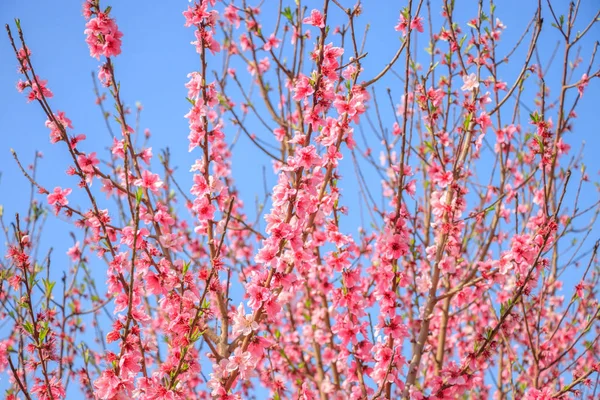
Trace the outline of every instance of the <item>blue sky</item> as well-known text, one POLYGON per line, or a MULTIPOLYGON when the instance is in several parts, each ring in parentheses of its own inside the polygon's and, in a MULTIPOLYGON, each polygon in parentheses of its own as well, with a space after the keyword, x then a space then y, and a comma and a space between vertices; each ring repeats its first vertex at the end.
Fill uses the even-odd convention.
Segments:
MULTIPOLYGON (((174 164, 180 168, 176 175, 184 188, 190 188, 191 176, 187 172, 199 154, 187 152, 187 121, 182 117, 189 109, 184 86, 187 74, 198 69, 199 59, 189 42, 193 40, 192 30, 184 27, 181 13, 188 5, 187 1, 150 0, 142 2, 112 2, 113 13, 123 33, 123 54, 115 59, 116 73, 122 84, 122 99, 134 110, 137 100, 143 104, 140 128, 149 128, 153 134, 151 144, 156 155, 161 148, 170 147, 174 164)), ((97 71, 98 61, 90 57, 83 33, 85 22, 81 14, 81 2, 72 0, 56 2, 12 0, 3 0, 0 4, 0 22, 11 23, 14 17, 20 18, 36 70, 41 78, 47 79, 54 96, 51 100, 54 110, 65 111, 74 124, 73 133, 83 133, 88 136, 83 148, 97 150, 109 146, 110 139, 99 110, 94 104, 91 73, 97 71)), ((74 181, 63 172, 69 164, 68 154, 63 145, 50 145, 47 130, 44 126, 45 116, 36 103, 27 104, 24 95, 16 92, 15 85, 19 78, 15 68, 17 64, 7 39, 3 36, 0 40, 0 167, 0 203, 4 208, 5 220, 10 221, 15 212, 25 213, 29 187, 10 155, 9 149, 14 148, 25 165, 31 161, 35 150, 43 152, 38 179, 46 187, 74 187, 74 181)), ((398 1, 365 1, 364 13, 358 21, 357 31, 362 33, 366 23, 370 25, 366 47, 369 54, 363 61, 365 79, 372 77, 387 63, 399 45, 398 34, 393 28, 397 22, 400 9, 398 1)), ((248 214, 253 215, 255 195, 262 199, 262 168, 266 168, 269 188, 275 181, 269 161, 242 135, 234 151, 233 172, 239 190, 248 207, 248 214)), ((597 179, 600 163, 593 153, 600 149, 600 137, 598 133, 597 104, 600 88, 597 82, 592 82, 579 106, 573 132, 565 137, 575 150, 585 140, 590 178, 597 179)), ((507 53, 528 23, 537 1, 498 1, 497 14, 507 27, 500 48, 499 54, 507 53)), ((350 212, 343 225, 348 233, 355 233, 361 217, 360 202, 350 156, 347 152, 340 170, 345 179, 343 203, 349 206, 350 212)), ((70 224, 50 217, 46 228, 52 237, 43 238, 42 247, 55 246, 55 267, 69 269, 64 252, 73 244, 67 232, 76 230, 70 224)), ((384 88, 391 87, 395 103, 399 103, 401 83, 393 74, 388 74, 376 87, 386 129, 391 127, 393 119, 384 88)), ((546 19, 538 56, 543 60, 548 60, 559 37, 550 26, 550 15, 545 15, 546 19)), ((510 83, 517 73, 524 55, 520 48, 500 75, 510 83)), ((457 20, 464 22, 474 16, 474 2, 457 0, 457 20)), ((586 66, 594 38, 600 38, 600 30, 597 25, 581 43, 581 55, 586 66)), ((264 32, 272 28, 277 2, 268 0, 263 8, 264 32)), ((594 0, 582 1, 580 13, 583 27, 599 6, 594 0)), ((558 93, 557 74, 559 63, 555 62, 554 69, 550 71, 547 79, 554 95, 558 93)), ((249 123, 259 137, 272 141, 272 135, 250 118, 249 123)), ((375 193, 379 190, 377 175, 366 170, 366 177, 375 193)), ((433 0, 432 13, 435 21, 439 20, 439 2, 433 0)), ((331 16, 333 24, 344 22, 338 9, 331 16)), ((419 37, 418 47, 425 48, 428 29, 426 24, 426 32, 419 37)), ((323 1, 305 1, 308 8, 321 7, 323 1)), ((73 203, 87 204, 74 190, 73 203)), ((220 66, 220 57, 209 59, 210 65, 220 66)), ((225 134, 232 138, 236 131, 230 125, 225 134)), ((597 200, 597 192, 589 191, 590 202, 597 200)), ((103 282, 103 265, 99 263, 99 281, 103 282)), ((364 123, 365 133, 370 136, 370 126, 364 123)), ((4 243, 0 243, 0 251, 4 252, 4 243)), ((355 3, 343 0, 343 4, 350 5, 355 3)), ((360 144, 358 129, 355 137, 360 144)), ((367 222, 368 213, 362 211, 367 222)), ((581 76, 581 69, 574 76, 581 76)))

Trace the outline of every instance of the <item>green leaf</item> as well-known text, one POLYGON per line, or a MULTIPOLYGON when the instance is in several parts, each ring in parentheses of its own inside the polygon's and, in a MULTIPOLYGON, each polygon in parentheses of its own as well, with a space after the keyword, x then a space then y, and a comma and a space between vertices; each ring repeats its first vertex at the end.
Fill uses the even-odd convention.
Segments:
POLYGON ((49 329, 48 322, 44 322, 44 325, 39 335, 39 340, 40 344, 43 342, 49 331, 49 329))
POLYGON ((294 24, 292 12, 290 7, 288 5, 283 11, 281 14, 292 24, 294 24))
POLYGON ((465 132, 469 130, 470 122, 471 124, 472 115, 469 113, 465 119, 463 124, 463 128, 465 132))
POLYGON ((33 327, 31 323, 32 322, 27 321, 22 325, 25 330, 26 331, 31 335, 33 336, 33 327))
POLYGON ((435 153, 435 149, 432 144, 428 141, 424 141, 424 144, 429 151, 433 153, 435 153))
POLYGON ((143 190, 140 186, 137 190, 136 195, 136 203, 138 204, 140 203, 142 198, 143 198, 143 190))
POLYGON ((433 52, 433 43, 431 42, 429 42, 429 45, 424 49, 430 56, 433 52))
POLYGON ((485 213, 495 210, 495 205, 492 205, 490 206, 484 210, 485 213))
POLYGON ((205 330, 199 330, 197 329, 195 333, 192 335, 190 339, 191 339, 192 343, 198 341, 200 338, 205 332, 205 330))
POLYGON ((535 134, 535 139, 538 144, 538 145, 540 149, 540 153, 544 153, 544 145, 543 141, 540 136, 536 135, 535 134))
POLYGON ((540 115, 536 112, 538 111, 535 111, 530 114, 529 113, 529 118, 531 118, 531 122, 533 122, 534 124, 538 124, 536 123, 540 122, 540 115))
POLYGON ((45 292, 48 296, 52 291, 54 286, 55 286, 56 282, 45 279, 42 279, 43 284, 44 284, 45 292))

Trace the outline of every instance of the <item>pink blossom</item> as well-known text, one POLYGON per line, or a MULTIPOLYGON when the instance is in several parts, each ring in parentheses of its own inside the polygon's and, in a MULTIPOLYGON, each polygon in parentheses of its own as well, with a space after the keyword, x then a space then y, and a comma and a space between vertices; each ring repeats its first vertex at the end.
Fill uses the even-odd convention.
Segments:
POLYGON ((198 215, 199 220, 203 221, 206 220, 210 220, 214 218, 215 207, 212 204, 207 198, 203 196, 195 201, 194 206, 194 210, 198 215))
POLYGON ((119 394, 119 390, 120 380, 116 375, 113 370, 103 370, 101 377, 97 379, 94 383, 94 388, 95 388, 97 397, 104 400, 113 398, 119 394))
POLYGON ((315 165, 319 163, 320 158, 316 152, 316 148, 312 145, 310 146, 304 147, 298 150, 296 156, 297 166, 303 168, 311 168, 315 165))
POLYGON ((302 22, 322 29, 325 28, 325 23, 324 18, 320 11, 315 9, 312 9, 309 17, 304 18, 302 22))
POLYGON ((492 122, 490 116, 484 111, 480 113, 480 115, 474 120, 480 125, 482 133, 485 133, 489 127, 490 128, 492 126, 492 122))
POLYGON ((276 38, 274 34, 271 34, 269 38, 268 38, 263 46, 263 48, 265 51, 269 51, 274 48, 278 48, 281 41, 280 40, 276 38))
POLYGON ((386 253, 386 257, 390 259, 397 259, 401 257, 407 251, 408 247, 404 240, 402 236, 398 234, 393 234, 387 243, 386 253))
POLYGON ((68 252, 67 250, 67 254, 71 259, 71 260, 75 262, 79 262, 81 259, 81 255, 82 255, 80 247, 80 243, 77 241, 73 247, 69 248, 68 252))
POLYGON ((53 192, 47 195, 47 200, 49 205, 54 206, 56 216, 62 207, 68 205, 69 201, 68 202, 67 197, 73 190, 68 188, 63 190, 59 187, 55 187, 53 192))
POLYGON ((36 99, 41 101, 44 98, 52 98, 53 94, 47 87, 47 80, 43 80, 36 76, 34 80, 32 81, 31 85, 31 89, 27 97, 29 102, 30 102, 36 99))
POLYGON ((237 28, 239 28, 241 19, 238 14, 236 8, 231 4, 225 8, 225 10, 223 16, 233 25, 237 28))
POLYGON ((422 33, 424 30, 422 23, 423 22, 423 18, 421 17, 417 17, 413 19, 412 19, 410 24, 411 30, 417 30, 417 31, 422 33))
POLYGON ((300 75, 297 80, 294 87, 294 91, 295 93, 293 97, 294 101, 299 101, 304 99, 313 94, 314 90, 308 78, 304 75, 300 75))
POLYGON ((463 85, 461 88, 462 91, 472 91, 477 88, 479 87, 479 82, 475 73, 472 73, 468 75, 463 75, 463 85))
POLYGON ((250 334, 254 331, 258 330, 258 324, 253 318, 252 314, 245 314, 244 306, 241 303, 238 307, 237 312, 233 318, 233 335, 240 335, 246 336, 250 334))
POLYGON ((582 77, 577 86, 577 89, 580 97, 582 97, 585 89, 588 85, 589 83, 589 79, 587 74, 585 72, 582 76, 582 77))
POLYGON ((114 20, 104 13, 98 13, 96 17, 89 20, 86 24, 86 28, 84 32, 87 36, 86 41, 90 49, 90 55, 98 59, 102 55, 106 57, 118 56, 121 52, 121 39, 123 35, 119 30, 114 20))
POLYGON ((66 392, 63 386, 61 381, 55 376, 50 379, 48 383, 36 378, 36 384, 32 387, 31 392, 37 395, 38 400, 64 399, 66 396, 66 392))
POLYGON ((405 17, 403 13, 400 14, 400 15, 398 24, 395 26, 395 30, 397 31, 401 31, 403 35, 406 35, 407 31, 408 24, 405 17))
POLYGON ((226 369, 231 372, 238 370, 239 374, 242 379, 247 379, 251 374, 253 370, 253 360, 252 355, 248 352, 243 352, 239 346, 230 357, 226 369))
POLYGON ((163 182, 159 178, 158 174, 154 174, 148 171, 149 170, 144 170, 141 178, 134 181, 134 185, 144 187, 142 188, 148 189, 155 193, 157 193, 159 189, 163 186, 163 182))
POLYGON ((92 152, 87 155, 85 154, 80 154, 77 158, 78 163, 82 171, 87 174, 93 175, 95 172, 95 168, 100 162, 96 157, 96 152, 92 152))

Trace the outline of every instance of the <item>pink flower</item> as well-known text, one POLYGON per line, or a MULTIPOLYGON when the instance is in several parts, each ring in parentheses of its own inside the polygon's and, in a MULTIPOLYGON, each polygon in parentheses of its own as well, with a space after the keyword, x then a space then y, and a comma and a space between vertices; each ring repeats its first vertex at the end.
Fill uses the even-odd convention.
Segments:
POLYGON ((58 110, 57 114, 54 114, 54 120, 48 120, 45 122, 45 126, 50 129, 50 141, 54 144, 63 139, 63 129, 65 132, 67 128, 73 128, 71 120, 67 118, 64 112, 58 110))
POLYGON ((60 208, 69 204, 66 196, 71 195, 72 190, 68 188, 63 190, 59 187, 55 187, 53 192, 47 195, 47 200, 50 205, 55 207, 55 214, 58 215, 60 208))
POLYGON ((8 340, 2 340, 4 341, 0 341, 0 372, 4 372, 4 371, 8 366, 9 364, 8 359, 9 355, 8 353, 8 349, 10 346, 10 344, 8 340))
POLYGON ((248 304, 253 310, 256 310, 262 306, 264 302, 268 301, 270 298, 270 292, 268 288, 255 284, 250 284, 247 290, 247 295, 249 299, 248 304))
POLYGON ((118 393, 118 388, 120 384, 120 379, 118 378, 113 370, 106 370, 102 372, 102 376, 94 382, 95 394, 98 398, 103 399, 109 399, 115 397, 118 393))
POLYGON ((120 368, 121 374, 126 376, 130 374, 137 374, 141 369, 141 368, 137 360, 140 358, 140 354, 133 351, 125 353, 121 356, 119 364, 120 368))
POLYGON ((352 80, 354 77, 357 71, 357 68, 352 64, 351 64, 343 70, 342 75, 343 78, 347 80, 352 80))
POLYGON ((280 40, 276 38, 274 34, 271 34, 270 36, 263 46, 263 48, 265 51, 269 51, 273 48, 278 48, 281 41, 280 40))
POLYGON ((145 149, 144 149, 137 155, 148 165, 149 165, 153 154, 152 153, 152 148, 150 147, 145 149))
POLYGON ((322 29, 323 28, 325 27, 325 22, 323 16, 319 10, 313 9, 309 17, 303 19, 303 23, 311 25, 322 29))
POLYGON ((112 84, 112 76, 109 68, 107 62, 99 67, 98 76, 98 78, 104 87, 110 87, 112 84))
POLYGON ((423 273, 416 277, 415 281, 417 286, 418 292, 423 294, 427 293, 430 290, 431 286, 431 281, 430 277, 428 273, 423 273))
POLYGON ((251 373, 254 367, 254 361, 251 353, 242 351, 241 347, 237 347, 234 352, 229 358, 226 368, 227 372, 232 372, 238 370, 239 374, 242 379, 246 379, 251 373))
POLYGON ((43 80, 36 76, 34 81, 32 81, 31 90, 28 95, 28 103, 36 99, 41 101, 44 97, 49 98, 53 97, 53 93, 46 87, 47 83, 47 80, 43 80))
POLYGON ((423 19, 422 17, 417 17, 413 19, 410 24, 411 30, 417 30, 417 31, 422 33, 424 31, 422 23, 423 19))
POLYGON ((477 75, 474 73, 472 73, 468 75, 463 75, 463 85, 461 88, 462 91, 471 91, 479 87, 479 83, 477 79, 477 75))
POLYGON ((144 170, 142 174, 142 178, 134 181, 134 185, 144 187, 142 188, 148 189, 155 193, 157 193, 159 189, 163 186, 163 182, 159 178, 158 174, 154 174, 148 171, 149 170, 144 170))
POLYGON ((209 200, 204 196, 194 201, 194 210, 198 215, 200 221, 212 220, 214 217, 215 208, 209 200))
POLYGON ((155 213, 154 217, 154 221, 165 227, 167 227, 172 226, 175 222, 174 218, 169 214, 168 209, 165 208, 167 207, 161 206, 159 204, 159 210, 155 213))
POLYGON ((241 20, 240 16, 239 16, 235 7, 231 4, 225 8, 223 15, 229 22, 237 28, 239 28, 241 20))
POLYGON ((445 171, 447 172, 440 173, 437 178, 436 180, 439 186, 443 188, 444 188, 448 186, 452 181, 453 180, 453 176, 451 171, 445 171))
POLYGON ((176 234, 164 234, 160 236, 160 243, 166 248, 172 249, 176 251, 182 251, 182 246, 183 238, 182 238, 176 234))
POLYGON ((580 97, 584 96, 583 95, 584 89, 588 86, 589 82, 589 78, 587 74, 585 72, 577 86, 577 89, 580 97))
POLYGON ((254 331, 258 330, 259 327, 257 322, 252 319, 252 314, 245 314, 244 306, 241 303, 238 307, 236 314, 234 314, 233 319, 233 335, 240 335, 246 336, 250 334, 254 331))
POLYGON ((314 93, 314 89, 311 84, 309 78, 302 74, 300 74, 298 79, 297 79, 293 89, 295 93, 293 97, 294 100, 297 101, 303 100, 314 93))
POLYGON ((55 376, 54 376, 49 380, 48 384, 38 378, 35 379, 36 383, 31 390, 32 393, 36 394, 39 400, 48 400, 52 399, 56 400, 65 398, 66 393, 61 381, 55 376))
POLYGON ((523 396, 523 400, 550 400, 554 397, 552 396, 553 392, 553 389, 549 387, 546 387, 540 390, 532 388, 527 390, 524 397, 523 396))
POLYGON ((184 85, 188 90, 188 98, 195 99, 199 97, 201 92, 203 79, 201 74, 195 71, 187 75, 188 78, 190 78, 189 82, 184 85))
POLYGON ((99 164, 99 160, 96 157, 96 152, 93 152, 88 155, 81 154, 76 158, 81 169, 81 170, 87 174, 94 175, 95 166, 99 164))
POLYGON ((262 248, 254 258, 255 262, 273 266, 276 260, 277 252, 277 248, 274 246, 266 246, 262 248))
POLYGON ((79 241, 77 241, 73 247, 69 248, 68 252, 67 250, 67 255, 75 262, 79 262, 81 259, 81 255, 82 255, 79 241))
POLYGON ((260 60, 258 66, 258 70, 260 74, 263 74, 269 70, 270 66, 270 62, 268 57, 264 57, 264 58, 260 60))
POLYGON ((149 233, 148 229, 144 228, 139 229, 134 236, 134 229, 130 226, 125 226, 121 231, 121 243, 129 247, 132 247, 135 241, 136 249, 141 249, 145 247, 145 242, 144 237, 148 237, 149 233))
POLYGON ((308 169, 315 165, 319 164, 320 158, 316 152, 316 148, 312 145, 310 145, 299 149, 296 154, 295 160, 296 162, 296 166, 308 169))
POLYGON ((91 56, 99 59, 101 55, 107 57, 116 56, 121 53, 121 37, 124 35, 119 30, 114 20, 107 15, 101 12, 98 12, 97 17, 89 20, 86 24, 86 28, 83 33, 87 35, 86 41, 89 47, 91 56))
POLYGON ((408 250, 408 246, 402 236, 398 234, 395 234, 387 241, 386 252, 385 254, 388 259, 397 259, 401 257, 408 250))
POLYGON ((253 47, 252 43, 247 36, 248 35, 242 34, 239 39, 240 46, 243 52, 249 49, 253 49, 253 47))
POLYGON ((400 15, 398 24, 394 27, 396 31, 400 31, 404 34, 402 35, 406 35, 408 25, 405 17, 403 13, 400 14, 400 15))
POLYGON ((275 128, 273 132, 277 140, 280 142, 284 139, 286 134, 286 130, 282 127, 277 127, 279 128, 275 128))
POLYGON ((485 133, 488 128, 492 126, 492 122, 490 116, 485 112, 481 112, 479 116, 476 118, 476 122, 480 125, 482 134, 483 133, 485 133))
POLYGON ((394 316, 390 321, 385 324, 383 329, 385 334, 390 336, 395 339, 401 339, 409 336, 407 327, 402 322, 402 318, 399 316, 394 316))

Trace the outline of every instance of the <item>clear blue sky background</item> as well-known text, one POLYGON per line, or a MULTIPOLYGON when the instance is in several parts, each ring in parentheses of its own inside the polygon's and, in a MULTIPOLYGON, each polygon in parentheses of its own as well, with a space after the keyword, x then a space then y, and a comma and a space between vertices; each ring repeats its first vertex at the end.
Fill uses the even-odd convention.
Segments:
MULTIPOLYGON (((199 153, 187 153, 188 122, 182 117, 189 109, 184 84, 188 73, 199 68, 198 56, 190 43, 193 39, 192 30, 184 28, 181 12, 189 5, 186 0, 149 0, 145 1, 112 1, 113 13, 123 33, 123 54, 115 59, 117 75, 122 84, 122 99, 134 110, 136 100, 144 104, 140 128, 149 128, 153 135, 151 143, 155 154, 169 145, 174 164, 179 167, 178 178, 184 188, 190 188, 191 178, 187 171, 199 153)), ((92 90, 91 71, 97 71, 98 61, 90 57, 83 33, 85 22, 81 14, 81 0, 46 1, 2 0, 0 4, 0 23, 11 23, 14 17, 20 18, 38 76, 48 80, 55 97, 50 100, 54 110, 66 111, 75 128, 72 133, 85 133, 88 139, 81 148, 98 150, 109 145, 110 141, 92 90)), ((5 35, 0 35, 0 170, 2 174, 0 185, 0 202, 4 207, 5 220, 10 221, 15 212, 25 213, 29 187, 10 155, 9 149, 14 148, 26 165, 31 161, 35 149, 44 152, 38 179, 46 187, 74 187, 74 180, 63 173, 69 164, 68 154, 62 144, 50 145, 44 122, 46 117, 36 103, 27 104, 24 95, 16 92, 15 85, 19 78, 16 72, 17 63, 5 35)), ((394 29, 403 1, 364 1, 364 13, 358 21, 358 33, 368 22, 370 26, 366 48, 369 54, 363 61, 365 79, 372 77, 387 63, 399 45, 398 34, 394 29)), ((248 207, 248 214, 253 215, 255 194, 262 198, 262 167, 266 166, 269 189, 275 181, 269 161, 243 135, 234 150, 233 173, 239 190, 248 207)), ((565 137, 575 150, 585 140, 590 177, 595 180, 600 163, 595 155, 600 149, 598 130, 598 101, 600 94, 598 82, 592 82, 579 106, 574 132, 565 137)), ((497 1, 497 15, 507 27, 498 54, 508 53, 533 15, 537 1, 497 1)), ((63 252, 73 244, 67 232, 74 230, 70 224, 50 217, 46 228, 51 235, 44 238, 41 248, 55 247, 53 264, 55 268, 68 269, 68 261, 63 252)), ((345 178, 343 203, 350 207, 350 216, 343 222, 347 233, 355 233, 360 220, 360 209, 351 157, 347 155, 340 169, 345 178)), ((393 121, 384 88, 391 87, 397 105, 402 88, 398 79, 390 74, 377 85, 385 126, 390 129, 393 121)), ((539 52, 544 65, 553 51, 559 36, 550 26, 551 18, 547 12, 539 52)), ((517 73, 524 55, 520 48, 499 75, 510 83, 517 73)), ((475 1, 457 0, 457 20, 462 23, 475 16, 475 1)), ((263 8, 265 33, 272 29, 278 1, 266 0, 263 8)), ((583 27, 599 7, 596 0, 584 0, 581 5, 579 26, 583 27)), ((594 40, 600 38, 600 29, 596 26, 580 44, 586 67, 594 40)), ((563 50, 559 50, 555 64, 547 79, 554 95, 558 93, 557 73, 563 50)), ((258 137, 272 141, 272 134, 248 120, 258 137)), ((365 174, 376 194, 379 190, 379 178, 369 170, 365 174)), ((440 1, 432 1, 433 22, 439 21, 440 1)), ((332 27, 343 22, 341 13, 333 6, 332 27)), ((428 25, 418 39, 421 49, 427 45, 428 25)), ((73 204, 88 204, 74 189, 73 204)), ((321 8, 322 1, 304 1, 308 8, 321 8)), ((598 192, 588 191, 586 205, 596 200, 598 192)), ((97 262, 99 282, 104 282, 104 266, 97 262)), ((560 0, 555 2, 565 13, 568 2, 560 0)), ((220 66, 220 56, 210 60, 211 65, 220 66)), ((230 139, 236 132, 229 126, 225 132, 230 139)), ((373 138, 369 125, 364 124, 365 133, 373 138)), ((372 142, 377 157, 379 151, 375 138, 372 142)), ((350 7, 354 2, 340 0, 350 7)), ((574 76, 578 78, 582 72, 581 67, 574 76)), ((6 247, 1 242, 0 253, 6 247)), ((133 126, 133 114, 129 120, 133 126)))

